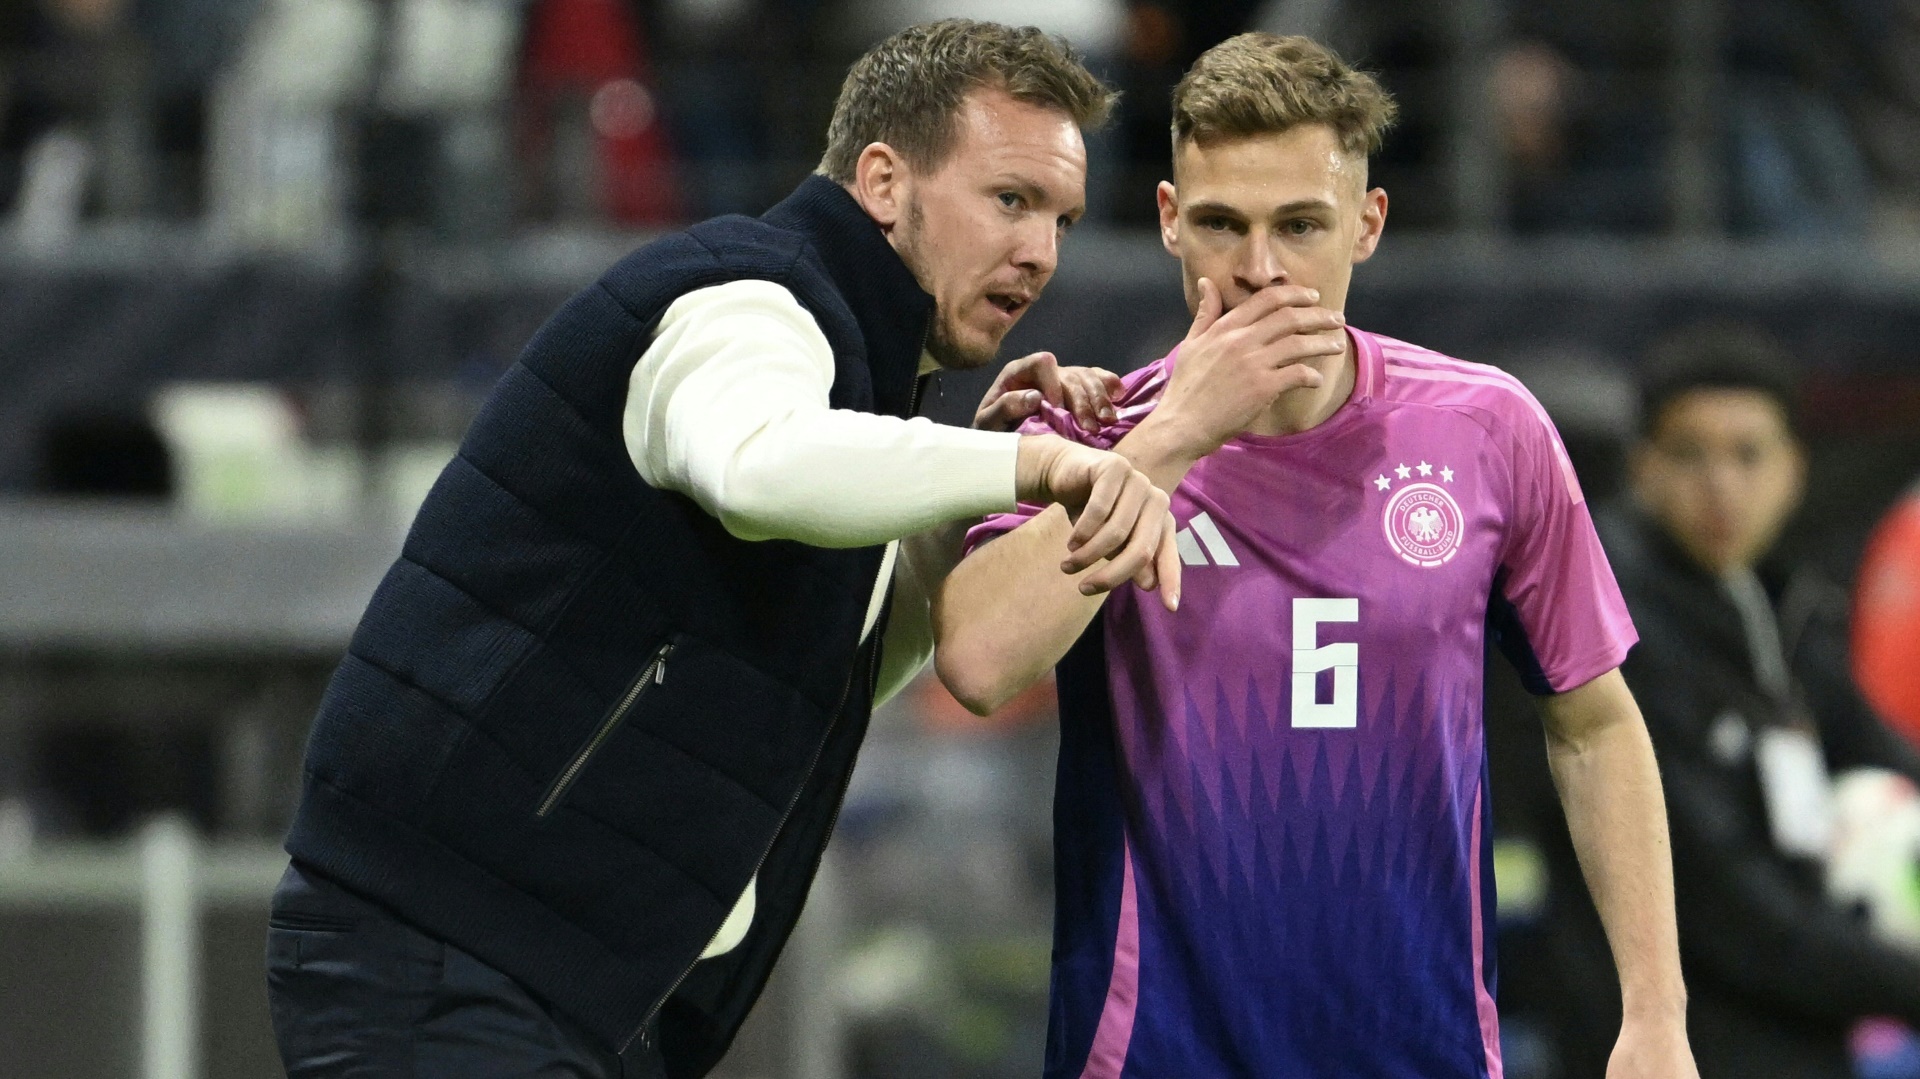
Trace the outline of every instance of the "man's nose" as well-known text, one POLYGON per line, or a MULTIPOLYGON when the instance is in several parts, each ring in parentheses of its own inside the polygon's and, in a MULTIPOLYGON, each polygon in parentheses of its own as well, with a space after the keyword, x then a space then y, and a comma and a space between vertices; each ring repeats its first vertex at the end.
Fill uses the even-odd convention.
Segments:
POLYGON ((1250 235, 1242 261, 1236 274, 1239 284, 1249 293, 1274 285, 1287 283, 1287 272, 1274 252, 1272 245, 1267 237, 1256 232, 1250 235))
POLYGON ((1029 273, 1042 279, 1048 278, 1057 266, 1060 231, 1050 220, 1040 224, 1034 224, 1022 229, 1019 238, 1019 245, 1014 253, 1013 263, 1029 273))

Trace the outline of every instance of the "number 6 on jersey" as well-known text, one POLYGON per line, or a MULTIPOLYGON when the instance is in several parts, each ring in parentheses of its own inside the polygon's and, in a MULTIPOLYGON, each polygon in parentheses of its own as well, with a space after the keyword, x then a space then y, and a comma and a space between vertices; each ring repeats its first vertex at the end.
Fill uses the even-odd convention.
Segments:
POLYGON ((1357 623, 1359 604, 1357 598, 1300 598, 1293 600, 1293 629, 1291 726, 1295 728, 1355 728, 1357 724, 1357 684, 1358 644, 1350 642, 1319 645, 1319 625, 1332 622, 1357 623), (1318 674, 1329 669, 1333 670, 1333 696, 1330 702, 1318 701, 1318 674))

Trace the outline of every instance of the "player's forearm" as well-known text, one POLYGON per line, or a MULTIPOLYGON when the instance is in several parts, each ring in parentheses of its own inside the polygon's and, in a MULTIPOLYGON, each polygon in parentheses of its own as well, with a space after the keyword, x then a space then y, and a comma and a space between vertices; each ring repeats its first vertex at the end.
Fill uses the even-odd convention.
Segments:
POLYGON ((1204 455, 1204 451, 1196 447, 1195 439, 1172 420, 1163 420, 1157 413, 1150 416, 1114 446, 1114 450, 1129 459, 1136 469, 1146 474, 1161 491, 1172 492, 1196 462, 1204 455))
POLYGON ((1616 671, 1601 677, 1616 684, 1582 687, 1562 697, 1596 691, 1571 703, 1559 698, 1547 708, 1548 756, 1580 864, 1606 931, 1621 981, 1624 1013, 1630 1018, 1683 1019, 1686 1000, 1677 947, 1669 834, 1659 773, 1643 720, 1616 671))
POLYGON ((1055 505, 1022 526, 974 551, 955 568, 933 592, 932 613, 935 644, 935 667, 944 684, 962 704, 978 714, 987 714, 1044 676, 1071 647, 1101 607, 1105 594, 1089 597, 1079 593, 1080 576, 1061 573, 1060 558, 1072 527, 1064 509, 1055 505))

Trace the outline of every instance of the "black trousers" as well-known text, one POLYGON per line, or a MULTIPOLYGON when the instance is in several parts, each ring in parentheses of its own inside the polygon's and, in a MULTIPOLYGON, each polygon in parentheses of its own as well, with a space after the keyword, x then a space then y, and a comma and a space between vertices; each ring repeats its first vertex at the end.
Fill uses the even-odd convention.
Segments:
POLYGON ((657 1056, 636 1046, 623 1058, 541 1004, 510 978, 463 951, 433 938, 296 862, 284 874, 272 902, 267 961, 272 1020, 288 1079, 658 1079, 665 1074, 657 1056))

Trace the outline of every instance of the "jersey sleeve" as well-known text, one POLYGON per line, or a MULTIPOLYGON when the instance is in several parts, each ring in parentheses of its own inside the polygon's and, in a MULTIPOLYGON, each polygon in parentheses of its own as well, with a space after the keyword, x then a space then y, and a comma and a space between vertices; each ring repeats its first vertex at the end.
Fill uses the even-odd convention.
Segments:
MULTIPOLYGON (((1020 435, 1052 434, 1099 449, 1112 449, 1151 407, 1157 397, 1155 376, 1161 364, 1139 370, 1123 378, 1122 390, 1113 402, 1121 417, 1119 422, 1094 431, 1085 430, 1068 410, 1043 402, 1040 410, 1017 429, 1020 435)), ((1043 504, 1022 502, 1011 512, 990 515, 967 532, 963 553, 969 553, 985 542, 1011 531, 1040 514, 1047 507, 1043 504)))
POLYGON ((1512 501, 1509 531, 1490 604, 1490 631, 1532 693, 1543 695, 1571 690, 1619 666, 1638 639, 1619 588, 1595 530, 1588 506, 1563 446, 1543 410, 1527 396, 1527 409, 1514 420, 1509 452, 1512 470, 1512 501))

